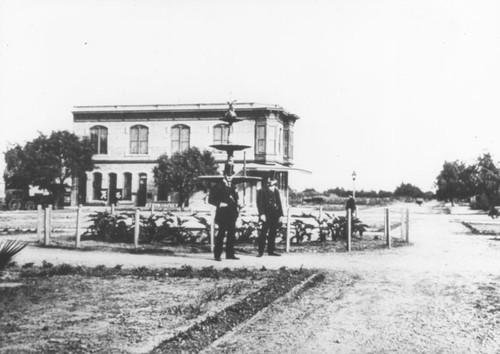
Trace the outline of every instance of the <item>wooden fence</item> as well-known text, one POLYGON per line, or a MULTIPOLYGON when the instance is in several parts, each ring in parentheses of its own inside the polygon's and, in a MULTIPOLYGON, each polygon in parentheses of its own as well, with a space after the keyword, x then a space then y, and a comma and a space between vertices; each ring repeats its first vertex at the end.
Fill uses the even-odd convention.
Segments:
MULTIPOLYGON (((81 236, 88 228, 89 222, 84 220, 85 217, 82 206, 75 209, 60 211, 53 211, 50 205, 44 209, 39 204, 37 208, 36 229, 38 239, 41 240, 43 234, 43 245, 49 245, 52 237, 54 214, 59 215, 64 215, 65 227, 66 230, 74 230, 75 240, 75 248, 81 248, 81 236)), ((383 208, 383 235, 387 249, 392 247, 392 241, 391 213, 389 208, 383 208)), ((400 214, 400 237, 402 241, 409 243, 409 208, 402 208, 400 214)), ((285 218, 286 252, 290 252, 292 233, 292 220, 299 218, 301 217, 292 216, 291 208, 287 208, 285 218)), ((154 209, 146 211, 135 209, 134 220, 134 246, 139 248, 140 221, 139 221, 141 213, 155 213, 154 209)), ((351 251, 352 245, 351 234, 352 216, 350 210, 347 214, 347 237, 346 247, 348 252, 351 251)), ((213 221, 214 217, 213 211, 208 218, 212 221, 210 225, 209 237, 211 248, 213 249, 216 228, 213 221)), ((312 210, 321 217, 323 212, 321 208, 312 210)), ((107 209, 112 213, 116 212, 114 205, 107 209)), ((317 231, 320 229, 320 225, 311 228, 317 231)), ((87 215, 93 211, 85 207, 87 215)), ((398 214, 393 211, 392 214, 398 214)))

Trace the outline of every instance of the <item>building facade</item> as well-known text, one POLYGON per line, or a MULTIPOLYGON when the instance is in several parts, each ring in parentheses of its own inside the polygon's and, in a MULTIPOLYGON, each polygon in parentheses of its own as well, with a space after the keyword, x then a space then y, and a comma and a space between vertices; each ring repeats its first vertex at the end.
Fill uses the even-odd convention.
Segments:
MULTIPOLYGON (((234 153, 235 173, 257 176, 263 176, 275 170, 281 190, 285 193, 288 188, 288 172, 293 163, 293 140, 294 124, 299 117, 276 105, 252 103, 235 103, 234 108, 237 115, 242 121, 233 125, 229 134, 230 126, 219 120, 227 111, 227 104, 196 104, 121 106, 76 106, 73 111, 74 133, 82 137, 89 137, 93 147, 95 169, 73 180, 72 204, 130 204, 142 206, 152 202, 173 202, 176 195, 166 195, 155 185, 152 170, 157 164, 158 157, 163 154, 171 155, 194 146, 211 151, 221 168, 226 160, 227 154, 210 147, 210 145, 228 143, 228 135, 233 143, 250 146, 250 148, 234 153)), ((238 187, 245 203, 251 205, 255 203, 256 185, 243 185, 238 187)))

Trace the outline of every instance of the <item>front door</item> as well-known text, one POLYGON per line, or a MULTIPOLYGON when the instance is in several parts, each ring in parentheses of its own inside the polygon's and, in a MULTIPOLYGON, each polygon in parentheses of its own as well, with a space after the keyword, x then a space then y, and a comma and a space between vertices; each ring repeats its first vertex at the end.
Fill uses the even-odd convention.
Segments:
POLYGON ((144 174, 140 174, 139 177, 139 188, 137 194, 137 206, 144 206, 146 205, 147 197, 147 176, 144 174))
POLYGON ((116 173, 110 173, 109 176, 109 204, 112 205, 116 205, 117 201, 118 200, 116 195, 117 189, 117 177, 116 173))

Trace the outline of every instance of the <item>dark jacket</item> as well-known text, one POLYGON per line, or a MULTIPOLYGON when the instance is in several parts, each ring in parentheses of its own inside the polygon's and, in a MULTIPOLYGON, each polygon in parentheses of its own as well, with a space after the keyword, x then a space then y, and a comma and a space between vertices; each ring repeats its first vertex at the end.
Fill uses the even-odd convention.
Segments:
POLYGON ((214 186, 210 192, 208 202, 213 205, 217 207, 216 212, 215 219, 215 223, 219 225, 224 224, 222 225, 230 224, 235 222, 238 216, 238 195, 234 187, 229 187, 224 183, 220 183, 214 186), (221 203, 225 203, 228 205, 224 207, 219 207, 221 203))
POLYGON ((258 190, 257 195, 257 206, 259 215, 266 215, 266 217, 273 216, 278 218, 283 216, 282 206, 279 191, 276 189, 272 190, 267 187, 263 187, 262 189, 258 190))
POLYGON ((350 209, 353 214, 356 209, 356 205, 355 200, 351 197, 349 197, 346 203, 346 208, 345 206, 346 212, 350 209))

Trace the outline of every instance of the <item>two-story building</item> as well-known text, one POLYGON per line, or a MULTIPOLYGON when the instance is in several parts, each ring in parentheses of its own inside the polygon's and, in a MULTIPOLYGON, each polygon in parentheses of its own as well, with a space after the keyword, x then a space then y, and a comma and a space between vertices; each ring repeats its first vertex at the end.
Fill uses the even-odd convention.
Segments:
MULTIPOLYGON (((280 188, 284 193, 288 188, 288 173, 293 161, 293 128, 298 116, 290 113, 278 105, 253 103, 235 103, 234 108, 237 115, 242 121, 232 125, 229 135, 230 126, 220 120, 228 110, 227 104, 182 104, 158 105, 78 106, 73 109, 74 133, 80 136, 86 136, 90 138, 94 151, 95 169, 75 179, 72 197, 72 204, 83 203, 103 203, 107 204, 128 203, 141 206, 154 201, 170 201, 176 196, 168 195, 155 185, 152 170, 161 154, 171 155, 193 146, 211 151, 222 168, 226 159, 226 153, 210 147, 210 145, 228 143, 228 134, 232 142, 251 147, 234 153, 235 173, 253 176, 263 176, 271 171, 275 171, 278 178, 280 188)), ((245 184, 239 186, 241 196, 246 204, 251 205, 255 203, 257 185, 245 184)))

